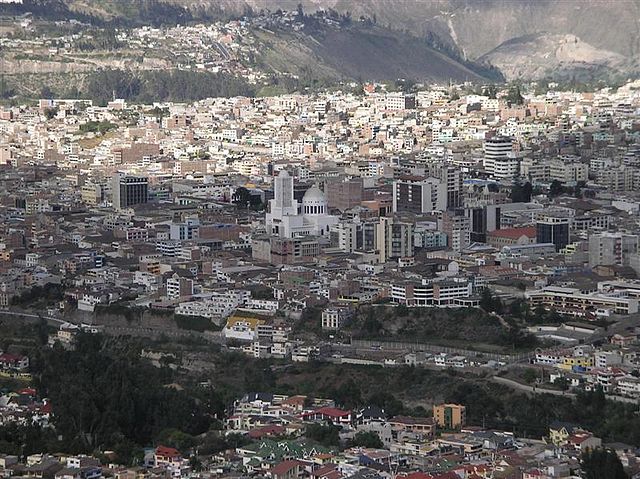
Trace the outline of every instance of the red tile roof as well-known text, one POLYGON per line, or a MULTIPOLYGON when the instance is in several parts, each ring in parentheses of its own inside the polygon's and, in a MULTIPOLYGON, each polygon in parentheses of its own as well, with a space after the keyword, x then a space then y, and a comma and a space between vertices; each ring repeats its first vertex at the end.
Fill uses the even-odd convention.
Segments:
POLYGON ((155 453, 160 456, 167 457, 173 457, 171 458, 179 457, 182 455, 180 453, 177 449, 169 447, 163 446, 158 446, 156 449, 155 453))
POLYGON ((341 417, 345 417, 351 414, 351 412, 329 407, 323 407, 306 414, 304 415, 312 415, 321 414, 325 416, 338 418, 341 417))
POLYGON ((300 462, 295 460, 288 460, 279 463, 269 470, 272 475, 282 475, 287 473, 300 465, 300 462))
POLYGON ((520 227, 518 228, 509 228, 501 229, 486 233, 489 237, 498 237, 514 239, 515 240, 523 236, 527 236, 529 238, 536 238, 536 227, 520 227))

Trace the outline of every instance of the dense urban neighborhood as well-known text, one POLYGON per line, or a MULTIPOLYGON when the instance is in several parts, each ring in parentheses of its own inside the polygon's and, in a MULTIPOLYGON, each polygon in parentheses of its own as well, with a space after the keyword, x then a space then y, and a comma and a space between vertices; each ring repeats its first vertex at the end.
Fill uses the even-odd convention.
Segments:
MULTIPOLYGON (((95 28, 93 17, 45 23, 35 14, 0 15, 0 332, 0 477, 51 479, 193 479, 257 477, 276 479, 459 479, 639 478, 640 466, 640 81, 573 83, 546 80, 503 83, 494 70, 460 61, 468 82, 451 73, 448 80, 330 78, 327 63, 318 63, 318 81, 309 67, 285 70, 281 32, 380 28, 373 19, 327 11, 307 13, 299 8, 200 22, 95 28)), ((181 12, 165 5, 166 16, 181 12)))

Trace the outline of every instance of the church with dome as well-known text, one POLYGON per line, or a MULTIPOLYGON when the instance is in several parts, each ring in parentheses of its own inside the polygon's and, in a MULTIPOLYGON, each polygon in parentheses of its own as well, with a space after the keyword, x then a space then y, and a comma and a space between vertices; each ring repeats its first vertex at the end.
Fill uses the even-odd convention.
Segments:
POLYGON ((315 184, 306 191, 301 204, 294 198, 293 178, 283 169, 274 180, 274 198, 269 203, 269 211, 265 217, 266 229, 269 234, 286 238, 306 236, 329 236, 330 227, 338 223, 338 217, 329 215, 326 198, 323 192, 315 184))

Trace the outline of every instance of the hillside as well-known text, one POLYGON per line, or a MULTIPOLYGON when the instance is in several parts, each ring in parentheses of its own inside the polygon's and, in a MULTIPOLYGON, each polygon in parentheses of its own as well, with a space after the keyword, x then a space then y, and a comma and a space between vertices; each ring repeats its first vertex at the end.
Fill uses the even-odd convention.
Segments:
POLYGON ((486 72, 472 66, 467 66, 429 47, 427 43, 411 36, 377 27, 366 27, 356 25, 349 27, 324 27, 310 32, 260 29, 256 31, 256 35, 261 41, 263 46, 260 60, 265 68, 275 72, 311 76, 322 78, 346 78, 360 80, 390 80, 400 78, 407 78, 425 81, 484 81, 493 75, 492 79, 500 79, 495 72, 486 72))
MULTIPOLYGON (((304 79, 306 85, 338 80, 370 80, 391 81, 401 78, 419 81, 467 81, 480 82, 504 80, 498 71, 460 58, 455 51, 438 50, 424 38, 375 24, 371 19, 338 15, 334 12, 309 14, 294 22, 274 12, 261 15, 255 9, 247 24, 247 36, 256 39, 251 44, 251 61, 246 64, 270 75, 288 74, 304 79)), ((102 27, 112 27, 148 25, 170 25, 230 19, 238 7, 249 8, 241 2, 230 6, 216 0, 204 3, 169 0, 133 0, 125 2, 118 0, 52 0, 48 10, 46 0, 24 0, 22 4, 0 5, 0 14, 21 15, 30 12, 40 21, 74 19, 102 27)), ((108 52, 95 61, 84 55, 81 60, 67 56, 64 65, 55 64, 45 59, 27 64, 20 58, 20 65, 9 58, 0 58, 12 73, 87 72, 102 68, 121 68, 146 69, 144 62, 131 62, 120 53, 116 56, 108 52)), ((145 52, 144 58, 152 56, 154 52, 145 52)))
MULTIPOLYGON (((582 61, 564 61, 561 69, 556 71, 557 62, 552 55, 547 63, 541 61, 548 52, 562 49, 563 39, 567 34, 577 37, 590 49, 621 55, 628 61, 622 65, 621 73, 637 73, 633 65, 640 51, 640 30, 637 20, 640 16, 640 0, 617 1, 612 0, 360 0, 356 2, 349 0, 300 0, 306 12, 330 8, 342 13, 349 11, 354 19, 363 16, 376 19, 378 24, 397 30, 411 32, 414 36, 435 38, 440 43, 458 51, 462 57, 472 60, 495 60, 488 54, 499 48, 499 54, 508 56, 506 76, 514 76, 509 70, 517 71, 520 78, 535 79, 542 75, 570 75, 572 70, 606 76, 611 73, 596 55, 596 69, 582 61), (528 43, 524 49, 521 44, 509 41, 540 35, 548 35, 542 44, 528 43), (531 66, 531 56, 538 58, 531 66)), ((249 6, 254 9, 295 9, 299 0, 171 0, 190 9, 221 9, 240 13, 249 6)))
POLYGON ((480 62, 494 65, 504 74, 507 80, 553 77, 559 79, 563 77, 580 79, 586 82, 597 78, 612 77, 622 70, 630 71, 631 67, 623 55, 609 51, 596 48, 573 35, 560 35, 538 34, 509 40, 481 57, 480 62))

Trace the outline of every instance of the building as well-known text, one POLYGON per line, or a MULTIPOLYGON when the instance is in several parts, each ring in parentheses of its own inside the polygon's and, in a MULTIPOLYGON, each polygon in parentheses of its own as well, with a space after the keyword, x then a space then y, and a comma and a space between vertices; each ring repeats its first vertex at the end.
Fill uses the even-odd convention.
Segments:
POLYGON ((345 211, 356 206, 360 205, 363 199, 363 182, 362 178, 352 178, 341 181, 330 180, 325 183, 325 189, 328 207, 337 209, 341 211, 345 211))
POLYGON ((570 288, 550 286, 538 291, 527 293, 527 296, 533 307, 540 305, 547 309, 553 309, 560 313, 579 317, 594 316, 597 314, 605 314, 608 312, 624 315, 634 314, 638 312, 638 299, 634 298, 621 296, 617 294, 608 295, 603 293, 583 292, 576 288, 570 288))
POLYGON ((444 232, 447 236, 448 243, 448 247, 454 251, 459 252, 468 247, 471 242, 471 220, 468 216, 454 212, 445 212, 442 217, 440 230, 444 232))
POLYGON ((629 266, 633 256, 638 254, 638 235, 605 232, 600 234, 593 234, 589 236, 589 266, 592 267, 603 265, 629 266))
POLYGON ((193 295, 193 281, 190 279, 181 277, 177 274, 174 275, 166 280, 166 294, 167 298, 172 299, 178 299, 188 297, 193 295))
POLYGON ((129 176, 122 173, 116 173, 113 177, 112 191, 113 197, 113 207, 118 210, 141 204, 147 203, 148 199, 148 179, 144 177, 139 177, 129 176))
POLYGON ((466 410, 465 406, 454 404, 433 405, 433 417, 438 427, 450 430, 454 430, 463 427, 466 423, 466 410))
POLYGON ((536 228, 532 227, 521 227, 517 228, 512 228, 500 229, 487 233, 487 244, 500 249, 505 246, 520 245, 535 244, 537 232, 536 228))
POLYGON ((520 169, 519 160, 515 155, 513 145, 513 139, 509 137, 499 136, 485 140, 483 165, 486 171, 497 180, 502 181, 513 180, 519 173, 520 169))
POLYGON ((348 308, 328 308, 322 311, 322 329, 327 330, 338 330, 342 328, 346 323, 350 317, 350 312, 348 308))
POLYGON ((274 199, 269 201, 270 211, 266 214, 265 221, 267 233, 284 238, 290 238, 310 235, 317 236, 329 236, 330 228, 338 222, 338 218, 328 214, 328 205, 324 193, 315 185, 306 190, 301 205, 294 198, 294 190, 293 179, 286 170, 282 170, 274 180, 274 199))
POLYGON ((444 211, 447 207, 447 184, 436 178, 427 178, 405 177, 393 182, 393 212, 430 213, 436 211, 444 211))
POLYGON ((405 223, 393 218, 381 217, 376 227, 376 244, 379 256, 379 260, 382 264, 390 259, 413 257, 414 253, 413 238, 413 223, 405 223))
POLYGON ((549 215, 541 218, 536 221, 536 243, 551 243, 555 245, 557 251, 559 251, 569 244, 571 217, 561 216, 553 216, 549 215))

